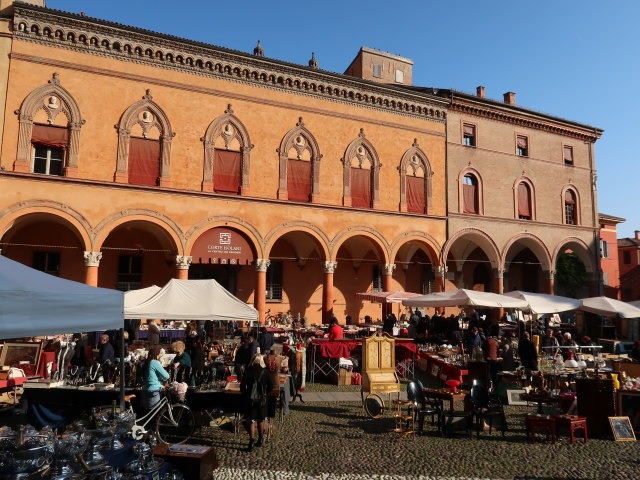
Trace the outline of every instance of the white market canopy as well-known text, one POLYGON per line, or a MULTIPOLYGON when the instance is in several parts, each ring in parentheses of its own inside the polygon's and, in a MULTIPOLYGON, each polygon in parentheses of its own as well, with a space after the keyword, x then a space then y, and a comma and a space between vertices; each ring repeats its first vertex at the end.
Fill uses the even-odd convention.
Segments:
POLYGON ((403 305, 413 307, 441 307, 464 306, 472 306, 502 308, 523 308, 527 307, 527 301, 493 293, 462 289, 449 291, 433 293, 405 300, 402 301, 403 305))
POLYGON ((119 291, 94 287, 46 274, 4 257, 0 255, 0 338, 5 339, 115 329, 123 327, 123 293, 119 291))
POLYGON ((366 300, 377 303, 401 303, 403 300, 416 297, 421 296, 420 294, 416 293, 401 291, 391 291, 387 292, 375 292, 357 293, 355 296, 363 300, 366 300))
POLYGON ((534 314, 541 314, 558 313, 577 309, 582 305, 582 301, 566 297, 558 296, 547 294, 534 293, 521 291, 511 291, 502 295, 520 299, 526 301, 528 305, 524 310, 529 311, 534 314))
POLYGON ((602 296, 600 297, 593 297, 582 299, 583 304, 581 310, 606 316, 615 316, 617 315, 623 318, 636 318, 640 317, 640 309, 633 306, 628 303, 602 296))
POLYGON ((143 289, 131 290, 124 293, 124 304, 125 308, 133 307, 142 303, 154 296, 157 292, 161 290, 161 287, 154 285, 143 289))
POLYGON ((125 308, 125 318, 132 319, 198 320, 234 321, 258 321, 258 312, 254 307, 246 304, 234 296, 213 279, 207 280, 186 280, 172 279, 152 297, 137 305, 125 308))

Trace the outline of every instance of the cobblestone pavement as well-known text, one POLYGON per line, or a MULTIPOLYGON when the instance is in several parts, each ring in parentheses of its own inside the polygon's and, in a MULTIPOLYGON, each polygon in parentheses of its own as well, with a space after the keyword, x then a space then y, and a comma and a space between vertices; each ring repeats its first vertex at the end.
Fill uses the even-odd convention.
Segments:
POLYGON ((221 467, 212 474, 215 479, 273 478, 298 479, 381 479, 468 480, 472 479, 503 480, 557 480, 562 479, 585 480, 620 480, 640 478, 640 444, 636 442, 616 442, 606 439, 590 439, 587 445, 578 440, 571 446, 564 431, 556 444, 541 442, 532 445, 526 441, 523 418, 532 407, 506 406, 509 430, 503 440, 498 432, 481 434, 479 439, 462 436, 442 438, 430 425, 422 436, 401 438, 393 432, 394 422, 389 414, 380 419, 370 419, 362 411, 359 403, 315 403, 301 404, 297 402, 291 405, 291 413, 275 423, 272 436, 265 446, 246 452, 248 436, 245 432, 237 435, 224 428, 202 427, 193 443, 213 444, 216 448, 221 467))

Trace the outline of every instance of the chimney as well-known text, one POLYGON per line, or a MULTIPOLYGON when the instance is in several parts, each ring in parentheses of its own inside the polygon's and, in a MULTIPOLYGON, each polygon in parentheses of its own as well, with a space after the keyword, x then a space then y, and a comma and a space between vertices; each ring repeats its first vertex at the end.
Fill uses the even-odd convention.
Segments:
POLYGON ((485 87, 483 86, 478 86, 476 89, 476 96, 480 98, 484 98, 485 96, 485 87))
POLYGON ((503 94, 504 96, 504 103, 505 103, 509 105, 515 105, 516 103, 516 93, 514 92, 507 92, 503 94))
POLYGON ((640 240, 640 231, 636 230, 634 231, 635 235, 635 239, 636 239, 640 240))

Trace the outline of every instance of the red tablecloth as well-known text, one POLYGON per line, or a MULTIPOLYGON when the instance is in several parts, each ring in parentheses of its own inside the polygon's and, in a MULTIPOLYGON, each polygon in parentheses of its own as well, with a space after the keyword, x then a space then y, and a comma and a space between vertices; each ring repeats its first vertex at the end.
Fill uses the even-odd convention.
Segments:
POLYGON ((6 391, 7 389, 11 389, 15 386, 17 386, 21 385, 26 381, 26 377, 13 377, 15 378, 11 378, 4 380, 0 380, 0 391, 6 391))
POLYGON ((48 378, 47 369, 46 367, 49 362, 53 362, 52 369, 52 373, 57 369, 56 360, 56 352, 42 351, 38 370, 37 375, 44 378, 48 378))
MULTIPOLYGON (((314 339, 310 344, 316 345, 321 356, 329 358, 350 358, 351 352, 357 348, 361 348, 362 344, 362 339, 346 340, 334 340, 314 339)), ((400 339, 396 339, 395 343, 396 351, 396 361, 402 360, 408 358, 419 358, 419 352, 416 344, 411 341, 404 341, 400 339)))
POLYGON ((440 359, 431 355, 426 355, 428 361, 426 372, 431 375, 443 380, 452 379, 463 381, 462 376, 468 374, 468 371, 447 363, 440 359))

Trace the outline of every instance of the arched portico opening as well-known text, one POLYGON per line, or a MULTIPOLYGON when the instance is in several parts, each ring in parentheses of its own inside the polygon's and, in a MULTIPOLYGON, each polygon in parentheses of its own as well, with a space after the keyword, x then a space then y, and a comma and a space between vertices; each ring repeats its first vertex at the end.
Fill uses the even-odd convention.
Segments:
POLYGON ((505 277, 504 281, 505 291, 521 290, 536 293, 546 293, 550 292, 549 281, 551 273, 551 263, 547 249, 540 240, 532 236, 522 236, 513 239, 505 248, 504 259, 505 277))
POLYGON ((447 267, 447 280, 444 284, 453 289, 460 288, 483 291, 492 291, 498 293, 502 293, 502 273, 499 267, 499 255, 494 241, 483 232, 472 230, 468 230, 453 237, 445 248, 447 267))

